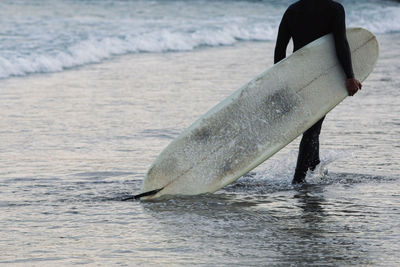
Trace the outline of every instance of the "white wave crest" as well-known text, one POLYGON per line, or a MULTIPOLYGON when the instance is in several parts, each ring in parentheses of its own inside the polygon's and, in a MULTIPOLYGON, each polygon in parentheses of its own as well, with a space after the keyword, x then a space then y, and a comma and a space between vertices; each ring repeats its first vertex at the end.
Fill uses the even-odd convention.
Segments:
POLYGON ((108 37, 101 39, 91 38, 77 43, 69 47, 64 51, 53 52, 50 54, 36 54, 34 50, 29 56, 14 55, 6 57, 0 56, 0 78, 6 78, 12 76, 21 76, 34 73, 40 73, 57 72, 74 67, 92 63, 97 63, 115 56, 122 55, 129 53, 154 52, 183 51, 190 51, 201 46, 210 46, 231 45, 241 40, 271 40, 276 33, 271 29, 262 25, 251 27, 251 29, 242 28, 236 25, 232 25, 223 29, 203 29, 190 33, 167 30, 156 31, 124 37, 108 37))

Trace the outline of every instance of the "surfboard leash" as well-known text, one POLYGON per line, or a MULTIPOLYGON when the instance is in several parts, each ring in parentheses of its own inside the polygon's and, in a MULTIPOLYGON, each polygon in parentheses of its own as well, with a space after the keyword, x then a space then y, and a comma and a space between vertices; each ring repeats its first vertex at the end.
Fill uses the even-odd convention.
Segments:
POLYGON ((149 191, 136 195, 131 196, 123 199, 120 201, 134 200, 138 200, 143 197, 153 195, 157 193, 163 189, 164 187, 162 188, 149 191))

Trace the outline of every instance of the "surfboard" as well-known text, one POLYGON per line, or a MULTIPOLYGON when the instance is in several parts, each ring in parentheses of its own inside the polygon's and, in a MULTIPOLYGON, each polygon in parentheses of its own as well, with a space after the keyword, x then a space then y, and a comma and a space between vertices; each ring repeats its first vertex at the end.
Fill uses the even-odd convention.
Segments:
MULTIPOLYGON (((185 130, 164 149, 149 169, 142 186, 143 198, 147 200, 169 195, 193 195, 205 193, 212 193, 236 180, 269 158, 292 141, 330 111, 348 95, 345 85, 345 74, 337 58, 332 33, 307 45, 271 67, 240 88, 201 117, 185 130)), ((363 82, 372 71, 379 56, 379 47, 375 36, 370 32, 361 28, 347 29, 347 35, 352 55, 353 68, 356 78, 363 82)))

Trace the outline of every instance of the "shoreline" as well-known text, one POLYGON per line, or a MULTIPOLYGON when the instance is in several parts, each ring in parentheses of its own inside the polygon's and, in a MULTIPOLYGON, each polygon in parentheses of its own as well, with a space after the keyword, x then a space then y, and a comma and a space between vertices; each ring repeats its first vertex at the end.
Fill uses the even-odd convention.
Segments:
POLYGON ((211 46, 201 46, 196 48, 192 50, 182 51, 154 52, 150 52, 130 53, 120 55, 116 55, 98 62, 90 63, 78 66, 66 68, 60 71, 48 72, 38 72, 22 75, 18 75, 12 76, 5 78, 1 78, 0 82, 6 82, 12 80, 28 78, 41 76, 45 77, 53 75, 61 74, 65 72, 71 72, 84 70, 87 68, 95 68, 99 65, 107 65, 112 64, 117 62, 128 61, 141 56, 146 57, 154 57, 152 58, 161 57, 159 58, 168 57, 173 57, 176 55, 182 56, 191 54, 204 53, 210 52, 212 54, 225 50, 240 49, 247 47, 249 48, 253 46, 255 47, 264 46, 270 47, 271 45, 275 46, 275 39, 270 41, 240 41, 236 43, 231 45, 211 46))
MULTIPOLYGON (((98 62, 86 64, 79 66, 75 66, 70 68, 66 68, 60 71, 50 72, 40 72, 23 75, 13 76, 0 79, 0 83, 9 81, 10 80, 19 79, 42 76, 46 77, 50 75, 54 75, 66 72, 77 71, 83 70, 87 68, 94 68, 98 65, 106 65, 113 64, 113 62, 129 61, 131 59, 143 56, 144 57, 173 57, 175 55, 183 56, 189 54, 205 53, 209 52, 211 55, 224 50, 243 49, 254 47, 260 52, 259 46, 263 46, 268 47, 268 54, 267 56, 270 60, 272 67, 273 59, 273 51, 276 40, 262 41, 245 41, 239 41, 236 43, 231 45, 213 46, 201 46, 192 50, 184 51, 153 52, 129 53, 128 54, 116 55, 98 62)), ((394 33, 375 34, 379 40, 381 38, 400 38, 400 32, 394 33)), ((292 41, 290 41, 287 50, 287 55, 292 54, 292 41)))

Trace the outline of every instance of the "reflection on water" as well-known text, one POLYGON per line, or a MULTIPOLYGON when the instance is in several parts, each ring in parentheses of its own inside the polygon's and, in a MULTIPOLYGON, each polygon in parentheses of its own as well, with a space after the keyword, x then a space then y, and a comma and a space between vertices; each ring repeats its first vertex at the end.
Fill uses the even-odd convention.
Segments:
MULTIPOLYGON (((329 261, 332 265, 369 264, 374 261, 373 251, 369 251, 374 245, 369 243, 366 231, 370 228, 368 220, 360 223, 359 218, 364 218, 372 216, 363 206, 358 206, 355 200, 359 200, 358 184, 351 185, 342 182, 341 175, 330 174, 330 183, 321 185, 305 185, 295 188, 288 188, 286 184, 267 195, 250 195, 243 195, 230 192, 192 197, 179 197, 165 201, 143 203, 144 211, 160 223, 162 233, 170 238, 180 240, 181 245, 191 247, 197 253, 204 255, 204 245, 216 259, 216 262, 209 259, 203 259, 202 263, 206 264, 212 262, 221 264, 230 260, 232 256, 241 257, 240 264, 256 265, 266 263, 325 266, 329 261), (352 196, 352 201, 341 197, 342 189, 352 196), (335 190, 339 190, 337 198, 332 198, 335 190), (331 196, 326 199, 325 195, 331 196)), ((387 187, 390 180, 374 177, 378 180, 376 187, 387 187)), ((379 209, 386 207, 373 207, 379 209)), ((394 257, 391 262, 396 262, 394 257)), ((384 230, 380 234, 385 235, 384 230)))

